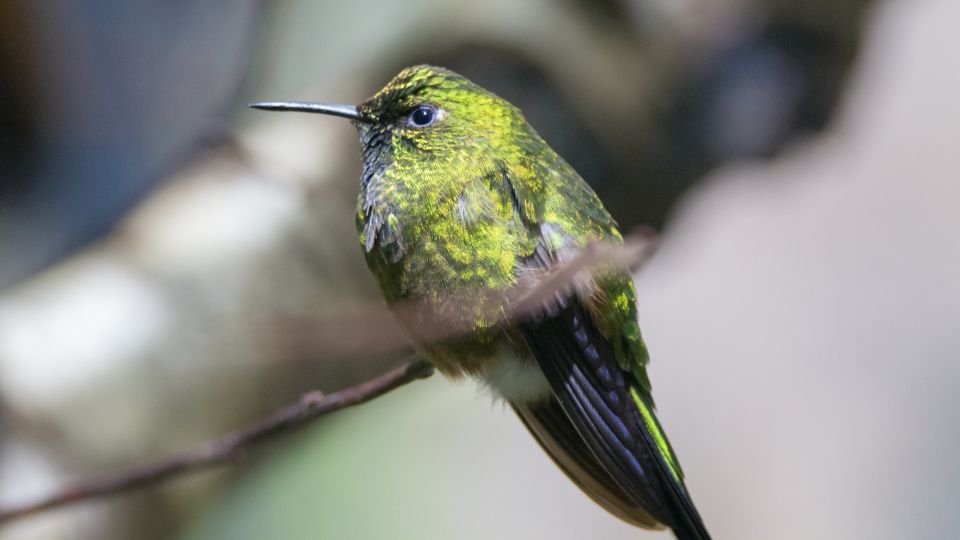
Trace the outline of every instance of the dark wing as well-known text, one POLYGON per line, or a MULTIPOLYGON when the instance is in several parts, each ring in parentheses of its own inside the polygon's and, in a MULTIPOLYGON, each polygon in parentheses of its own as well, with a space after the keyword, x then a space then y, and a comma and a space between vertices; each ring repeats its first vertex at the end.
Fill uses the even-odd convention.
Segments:
POLYGON ((594 498, 613 504, 615 514, 628 514, 630 522, 649 526, 649 518, 670 526, 680 540, 706 540, 710 538, 687 492, 674 456, 653 413, 647 390, 636 379, 632 370, 624 370, 610 341, 596 326, 591 315, 580 300, 575 297, 555 315, 524 323, 522 328, 525 339, 552 387, 556 400, 573 429, 554 423, 536 425, 548 431, 547 436, 535 434, 541 442, 552 439, 558 444, 544 445, 568 474, 594 498), (574 438, 576 435, 590 451, 595 461, 585 457, 574 438), (579 468, 573 475, 567 460, 574 460, 579 468), (597 462, 605 472, 606 478, 595 469, 597 462), (601 485, 607 493, 594 488, 601 485))
MULTIPOLYGON (((684 486, 681 468, 656 418, 646 372, 647 354, 637 322, 634 288, 629 274, 613 271, 597 277, 592 293, 581 289, 572 299, 561 298, 544 316, 520 324, 521 333, 552 388, 555 400, 569 424, 558 421, 552 412, 547 422, 542 411, 518 409, 522 418, 547 451, 578 485, 616 515, 627 515, 632 523, 649 524, 651 520, 670 526, 681 540, 708 540, 708 534, 684 486)), ((503 167, 503 185, 510 192, 517 216, 518 235, 527 235, 530 250, 520 262, 518 273, 543 271, 569 259, 591 240, 622 242, 615 223, 589 185, 531 130, 518 144, 524 150, 522 167, 503 167)))
POLYGON ((585 493, 603 508, 620 519, 635 526, 652 529, 660 529, 665 526, 659 522, 642 507, 633 502, 630 497, 625 494, 597 460, 573 426, 556 397, 546 401, 521 405, 513 404, 514 409, 524 424, 545 451, 559 468, 585 493))

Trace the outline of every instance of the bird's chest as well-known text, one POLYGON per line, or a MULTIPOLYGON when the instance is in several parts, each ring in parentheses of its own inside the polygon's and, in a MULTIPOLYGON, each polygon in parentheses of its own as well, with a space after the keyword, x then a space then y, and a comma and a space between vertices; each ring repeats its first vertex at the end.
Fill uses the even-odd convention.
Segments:
POLYGON ((468 183, 460 189, 443 193, 371 186, 376 195, 361 199, 357 215, 358 232, 369 265, 390 302, 406 299, 446 299, 463 300, 465 296, 485 290, 508 288, 515 282, 518 261, 525 251, 522 234, 518 234, 518 225, 509 203, 487 185, 480 181, 468 183))

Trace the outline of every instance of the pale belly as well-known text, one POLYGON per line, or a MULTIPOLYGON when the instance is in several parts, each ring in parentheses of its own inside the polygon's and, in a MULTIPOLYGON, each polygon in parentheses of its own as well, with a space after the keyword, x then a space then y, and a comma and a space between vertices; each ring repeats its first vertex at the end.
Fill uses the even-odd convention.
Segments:
POLYGON ((549 397, 551 392, 549 384, 540 368, 532 358, 525 357, 511 345, 503 348, 489 362, 486 368, 478 377, 482 384, 489 389, 495 398, 502 399, 515 404, 525 404, 543 400, 549 397))

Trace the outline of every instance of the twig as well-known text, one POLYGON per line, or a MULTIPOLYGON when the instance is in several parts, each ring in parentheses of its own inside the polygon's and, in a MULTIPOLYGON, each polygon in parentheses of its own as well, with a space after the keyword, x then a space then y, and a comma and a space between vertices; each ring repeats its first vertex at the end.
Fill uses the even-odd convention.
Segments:
POLYGON ((82 482, 32 502, 0 508, 0 524, 53 508, 61 507, 161 482, 183 474, 224 464, 241 455, 252 446, 264 440, 304 425, 312 420, 348 407, 364 403, 418 379, 429 377, 434 369, 424 360, 410 362, 362 383, 328 395, 316 391, 305 394, 297 403, 284 407, 268 417, 244 429, 234 432, 191 451, 127 470, 115 475, 82 482))
POLYGON ((507 319, 513 321, 535 314, 558 293, 562 293, 566 288, 576 284, 578 277, 584 273, 594 274, 606 264, 634 271, 639 268, 648 260, 655 248, 655 242, 653 234, 642 230, 627 237, 622 245, 603 243, 591 243, 574 256, 540 277, 540 282, 522 283, 513 292, 507 319))
POLYGON ((402 331, 397 322, 417 323, 407 330, 416 334, 418 341, 433 343, 455 338, 476 330, 474 317, 477 311, 485 311, 490 319, 504 325, 535 315, 558 294, 562 294, 576 281, 610 268, 621 268, 632 272, 640 268, 656 249, 657 241, 652 232, 641 230, 625 236, 623 245, 598 242, 589 244, 552 268, 523 275, 517 285, 506 291, 477 288, 466 298, 461 295, 440 306, 428 300, 404 300, 391 304, 389 311, 381 304, 341 309, 334 315, 273 320, 271 326, 275 329, 272 337, 278 341, 274 348, 281 350, 321 350, 333 357, 392 352, 410 344, 409 336, 402 331), (367 328, 378 328, 376 333, 367 332, 367 328), (451 309, 458 311, 451 315, 451 309))
MULTIPOLYGON (((0 507, 0 525, 37 513, 158 483, 191 472, 225 464, 259 442, 302 426, 314 419, 348 407, 364 403, 417 379, 429 377, 434 371, 430 364, 422 360, 412 361, 360 384, 329 395, 316 391, 305 394, 297 403, 286 407, 244 429, 232 433, 187 452, 112 475, 85 481, 29 503, 0 507)), ((547 300, 571 285, 582 273, 601 271, 604 266, 617 265, 634 271, 648 259, 654 244, 650 234, 634 234, 627 238, 624 245, 590 244, 579 253, 542 275, 521 283, 506 294, 512 299, 502 323, 519 320, 535 314, 547 300)), ((447 339, 469 332, 472 327, 459 321, 434 321, 435 325, 424 338, 433 341, 447 339)), ((422 307, 413 304, 394 307, 395 315, 402 316, 422 307)), ((503 294, 495 291, 478 291, 478 297, 503 294)))
MULTIPOLYGON (((516 285, 507 290, 481 289, 470 291, 469 300, 459 296, 447 299, 406 300, 391 305, 390 310, 403 327, 405 321, 408 332, 416 336, 417 341, 429 343, 439 342, 476 332, 476 319, 481 312, 501 327, 536 316, 554 296, 569 294, 568 290, 589 275, 594 276, 613 269, 634 271, 645 263, 654 250, 656 242, 649 233, 636 233, 627 237, 623 244, 596 242, 588 244, 551 268, 541 269, 520 277, 516 285)), ((364 328, 370 325, 353 323, 350 328, 364 328)))

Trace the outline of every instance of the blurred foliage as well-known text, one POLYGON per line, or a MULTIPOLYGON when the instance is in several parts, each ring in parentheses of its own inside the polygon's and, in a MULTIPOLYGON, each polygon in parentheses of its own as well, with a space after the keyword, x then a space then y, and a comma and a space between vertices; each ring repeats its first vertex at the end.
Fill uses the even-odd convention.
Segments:
POLYGON ((14 0, 0 4, 0 103, 0 276, 0 288, 8 286, 104 235, 161 180, 207 144, 224 136, 225 121, 233 112, 250 57, 260 13, 253 0, 218 4, 204 1, 115 3, 93 0, 36 2, 14 0))
MULTIPOLYGON (((698 177, 727 160, 769 156, 797 137, 825 126, 855 50, 864 1, 832 2, 813 8, 806 4, 748 1, 733 4, 730 10, 752 13, 719 40, 697 43, 702 37, 670 33, 656 2, 570 1, 528 5, 519 21, 543 14, 559 24, 524 35, 498 25, 500 15, 487 15, 470 31, 460 21, 471 16, 466 4, 409 3, 404 10, 422 16, 382 32, 373 42, 391 45, 372 54, 378 69, 368 71, 371 91, 404 65, 428 61, 458 70, 520 106, 543 135, 593 184, 625 228, 643 224, 661 228, 673 203, 698 177), (550 56, 546 48, 564 42, 581 50, 575 55, 550 56), (441 14, 460 18, 451 25, 441 14)), ((347 28, 311 32, 304 25, 323 18, 386 20, 395 8, 373 3, 344 6, 287 2, 259 11, 251 1, 227 4, 146 2, 111 11, 99 1, 32 3, 4 2, 0 19, 9 28, 0 46, 0 195, 0 259, 0 286, 8 285, 103 234, 169 172, 198 149, 224 135, 224 124, 241 103, 237 100, 256 42, 286 42, 280 54, 298 59, 297 50, 318 50, 342 40, 336 48, 343 61, 366 61, 362 49, 351 58, 352 39, 336 34, 347 28), (262 25, 264 16, 278 22, 262 25)), ((293 81, 325 76, 308 62, 298 75, 289 72, 297 66, 284 65, 285 77, 293 81)), ((279 75, 273 67, 261 65, 253 80, 279 75)))

